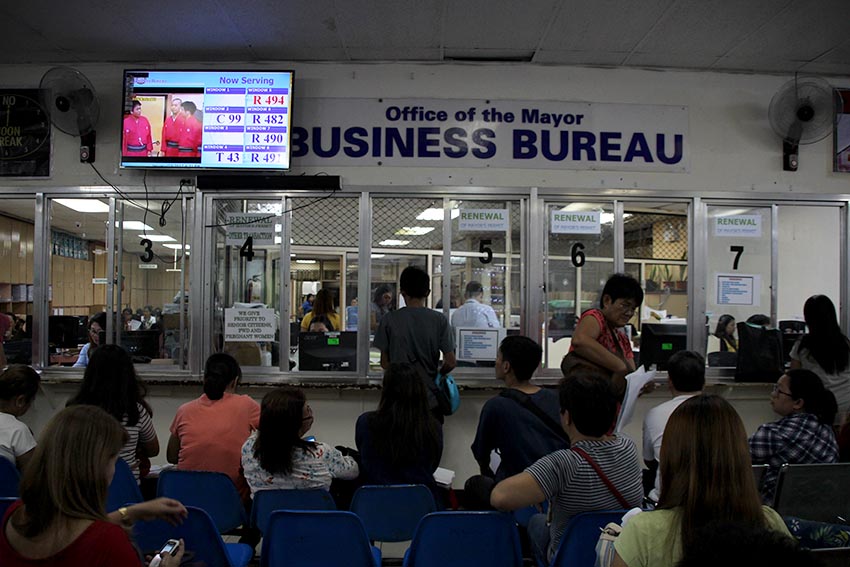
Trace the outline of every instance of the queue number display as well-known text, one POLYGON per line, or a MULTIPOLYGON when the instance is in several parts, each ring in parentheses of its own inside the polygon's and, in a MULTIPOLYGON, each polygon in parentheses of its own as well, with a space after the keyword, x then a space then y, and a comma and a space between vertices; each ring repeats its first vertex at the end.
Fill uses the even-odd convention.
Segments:
POLYGON ((287 88, 265 88, 218 87, 206 89, 205 98, 203 162, 215 165, 226 164, 241 164, 247 167, 260 167, 285 163, 288 159, 287 149, 289 117, 289 92, 287 88))

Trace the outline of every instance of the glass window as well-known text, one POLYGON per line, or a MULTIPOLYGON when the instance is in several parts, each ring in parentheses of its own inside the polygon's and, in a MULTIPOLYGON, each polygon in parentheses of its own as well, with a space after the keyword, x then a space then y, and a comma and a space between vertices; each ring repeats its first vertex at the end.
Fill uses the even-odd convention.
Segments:
POLYGON ((0 313, 0 317, 5 317, 0 326, 0 330, 4 335, 0 342, 5 341, 2 345, 8 363, 32 364, 33 299, 34 251, 34 220, 35 205, 33 199, 3 199, 3 212, 0 216, 0 313))
POLYGON ((772 227, 770 207, 744 207, 708 205, 708 219, 706 313, 708 321, 707 359, 710 366, 735 366, 738 337, 734 325, 759 315, 770 320, 771 309, 772 227))
MULTIPOLYGON (((369 304, 370 329, 373 334, 384 314, 404 306, 399 293, 399 276, 407 266, 416 266, 426 271, 431 277, 431 293, 426 300, 426 307, 443 310, 445 303, 442 291, 442 278, 445 272, 442 262, 444 211, 443 199, 390 198, 380 197, 372 200, 372 233, 371 278, 369 304)), ((380 371, 380 352, 372 346, 370 350, 370 370, 380 371)))
POLYGON ((188 313, 190 297, 188 283, 190 246, 184 242, 191 233, 190 216, 185 209, 182 198, 172 200, 140 199, 116 200, 116 226, 120 229, 116 234, 119 255, 116 264, 116 279, 121 282, 116 287, 116 329, 120 330, 114 341, 128 350, 137 364, 157 363, 186 366, 190 320, 188 313))
POLYGON ((521 208, 519 201, 465 200, 451 203, 452 231, 451 260, 451 321, 456 330, 457 354, 460 366, 493 367, 498 343, 508 332, 519 333, 521 322, 521 224, 520 220, 521 208))
POLYGON ((341 377, 350 372, 352 376, 357 372, 357 348, 358 298, 357 287, 359 228, 359 199, 355 197, 344 197, 329 199, 299 197, 287 200, 287 209, 291 211, 291 256, 289 264, 290 290, 290 323, 296 337, 290 344, 298 349, 292 352, 293 371, 334 372, 341 377))
POLYGON ((213 288, 213 321, 212 352, 226 352, 235 357, 243 369, 255 370, 264 367, 281 366, 288 370, 288 353, 280 348, 280 308, 275 299, 281 297, 273 291, 279 288, 283 200, 279 198, 271 197, 266 199, 214 199, 212 237, 214 260, 211 264, 213 288))
POLYGON ((543 311, 544 333, 544 364, 546 368, 559 369, 562 358, 569 350, 572 335, 579 317, 586 310, 598 306, 599 294, 605 282, 614 271, 614 217, 612 204, 584 202, 561 202, 546 204, 546 239, 545 287, 543 311))
POLYGON ((106 341, 107 282, 115 276, 107 272, 108 258, 107 237, 110 203, 108 198, 55 198, 48 200, 50 239, 49 273, 45 279, 48 283, 48 304, 47 361, 50 366, 86 365, 89 350, 101 341, 106 341), (90 316, 102 314, 92 328, 91 334, 88 327, 90 316))

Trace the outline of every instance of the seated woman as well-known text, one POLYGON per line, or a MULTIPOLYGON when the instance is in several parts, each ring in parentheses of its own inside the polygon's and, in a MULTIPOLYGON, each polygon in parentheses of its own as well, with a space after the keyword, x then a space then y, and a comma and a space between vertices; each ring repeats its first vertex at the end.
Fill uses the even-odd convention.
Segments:
POLYGON ((86 367, 90 357, 99 344, 100 338, 100 332, 106 330, 106 312, 100 312, 91 317, 88 324, 89 330, 89 341, 82 347, 77 360, 73 365, 75 367, 86 367))
POLYGON ((561 364, 565 377, 577 358, 570 355, 574 353, 582 360, 609 371, 612 375, 615 391, 620 397, 625 388, 625 375, 635 370, 634 356, 629 339, 620 329, 626 326, 643 301, 644 293, 637 280, 625 274, 614 274, 607 281, 601 293, 599 308, 586 311, 581 315, 572 338, 570 352, 561 364))
MULTIPOLYGON (((102 409, 86 405, 63 409, 46 425, 30 463, 20 481, 21 500, 12 505, 4 517, 0 537, 0 554, 3 566, 18 567, 42 565, 75 567, 81 565, 88 567, 142 566, 139 556, 130 541, 127 529, 133 521, 161 519, 176 524, 186 517, 187 510, 176 500, 162 498, 127 507, 107 515, 105 511, 108 488, 114 473, 115 462, 127 436, 120 424, 102 409)), ((161 566, 174 567, 179 565, 184 552, 183 541, 174 556, 163 554, 161 566)))
POLYGON ((838 446, 832 426, 837 409, 835 397, 824 385, 816 374, 808 370, 792 369, 782 376, 773 388, 770 400, 773 409, 783 419, 762 425, 749 440, 749 445, 753 464, 765 464, 769 465, 762 482, 761 492, 764 503, 772 503, 780 467, 784 464, 819 463, 838 462, 838 446))
POLYGON ((719 318, 714 334, 720 341, 720 352, 737 352, 738 344, 735 334, 736 330, 736 321, 731 315, 725 314, 719 318))
POLYGON ((686 400, 672 414, 665 429, 661 451, 661 495, 656 511, 640 513, 629 520, 615 543, 614 567, 673 567, 698 541, 696 534, 705 526, 719 522, 735 521, 768 528, 791 537, 781 517, 772 509, 761 505, 751 466, 743 422, 733 407, 721 397, 712 395, 699 395, 686 400))
POLYGON ((30 429, 27 425, 17 419, 23 416, 30 408, 40 385, 40 377, 37 372, 27 365, 11 365, 0 374, 0 458, 5 457, 22 470, 31 457, 36 446, 36 442, 30 429))
POLYGON ((310 429, 313 423, 313 413, 300 389, 284 386, 267 393, 262 400, 259 427, 246 441, 242 448, 242 464, 245 478, 250 488, 252 497, 258 490, 273 489, 302 489, 321 488, 329 491, 332 479, 352 479, 357 477, 359 472, 358 465, 352 457, 343 455, 340 451, 324 443, 305 440, 304 436, 310 429))
POLYGON ((390 364, 384 375, 380 402, 376 411, 363 413, 357 420, 355 432, 356 445, 361 455, 361 478, 365 484, 424 484, 430 488, 438 505, 445 500, 445 494, 436 485, 433 474, 439 465, 442 453, 442 427, 430 411, 425 386, 417 368, 409 364, 395 363, 390 364))
POLYGON ((834 394, 838 407, 837 419, 840 423, 850 410, 850 340, 842 331, 837 319, 835 306, 826 295, 815 295, 806 300, 803 311, 808 333, 794 344, 790 354, 792 368, 800 368, 812 371, 820 377, 825 387, 834 394))
POLYGON ((95 350, 89 361, 78 393, 66 405, 76 405, 85 404, 97 406, 105 410, 123 425, 128 435, 127 442, 120 452, 120 456, 129 466, 137 480, 144 474, 140 474, 140 468, 149 468, 149 459, 159 454, 159 443, 152 419, 152 410, 145 400, 146 388, 138 378, 130 355, 118 345, 102 345, 95 350), (146 463, 146 467, 139 466, 146 463))

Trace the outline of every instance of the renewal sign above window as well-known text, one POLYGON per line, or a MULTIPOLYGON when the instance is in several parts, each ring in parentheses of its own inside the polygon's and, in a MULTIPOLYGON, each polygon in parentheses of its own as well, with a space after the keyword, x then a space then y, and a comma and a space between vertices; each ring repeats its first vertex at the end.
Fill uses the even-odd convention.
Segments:
POLYGON ((376 166, 513 168, 687 172, 689 168, 688 133, 688 109, 684 106, 605 104, 546 101, 435 99, 378 99, 302 98, 295 102, 291 147, 294 166, 376 166))

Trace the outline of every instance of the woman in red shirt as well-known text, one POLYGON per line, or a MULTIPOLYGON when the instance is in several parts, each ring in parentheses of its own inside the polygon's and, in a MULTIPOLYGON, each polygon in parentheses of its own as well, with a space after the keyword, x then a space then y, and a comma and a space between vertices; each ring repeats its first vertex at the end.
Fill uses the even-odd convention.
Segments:
MULTIPOLYGON (((162 519, 173 523, 181 521, 187 514, 186 509, 176 500, 161 498, 124 508, 107 516, 105 509, 108 488, 113 476, 115 463, 127 437, 123 427, 105 411, 93 406, 81 405, 63 409, 45 427, 31 461, 24 471, 20 484, 21 500, 10 507, 3 520, 0 532, 0 556, 4 567, 19 567, 40 565, 101 567, 118 566, 141 566, 142 562, 128 536, 128 525, 137 520, 162 519)), ((175 555, 163 554, 161 565, 165 567, 178 567, 183 554, 182 542, 175 555)))

